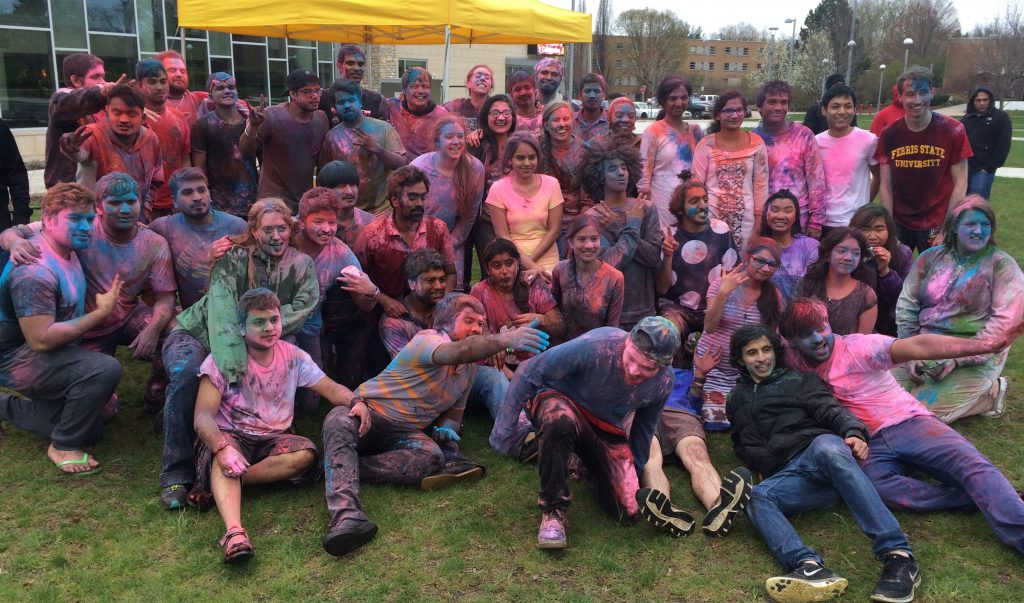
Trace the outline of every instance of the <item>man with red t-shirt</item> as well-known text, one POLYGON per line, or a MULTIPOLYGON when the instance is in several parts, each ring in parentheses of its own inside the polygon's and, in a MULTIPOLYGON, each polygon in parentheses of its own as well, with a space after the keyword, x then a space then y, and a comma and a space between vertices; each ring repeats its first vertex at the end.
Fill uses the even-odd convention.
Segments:
POLYGON ((881 166, 880 203, 892 212, 897 225, 899 239, 910 248, 923 251, 931 245, 950 208, 959 204, 966 194, 967 178, 967 159, 973 155, 964 127, 956 120, 931 111, 930 105, 934 91, 929 70, 914 67, 901 77, 900 99, 905 110, 904 118, 891 124, 880 136, 876 156, 881 166))
POLYGON ((167 101, 168 106, 180 112, 190 127, 196 121, 199 116, 207 111, 204 101, 209 97, 208 91, 189 91, 189 81, 186 65, 182 56, 178 51, 172 49, 157 53, 156 59, 162 63, 167 73, 169 88, 167 101))
MULTIPOLYGON (((190 167, 190 128, 185 118, 178 111, 167 104, 169 86, 166 70, 160 62, 155 60, 143 60, 136 65, 136 75, 137 87, 145 96, 145 124, 157 137, 159 142, 164 173, 168 176, 183 167, 190 167)), ((161 183, 160 187, 156 188, 151 219, 172 214, 174 210, 172 195, 166 183, 161 183)))

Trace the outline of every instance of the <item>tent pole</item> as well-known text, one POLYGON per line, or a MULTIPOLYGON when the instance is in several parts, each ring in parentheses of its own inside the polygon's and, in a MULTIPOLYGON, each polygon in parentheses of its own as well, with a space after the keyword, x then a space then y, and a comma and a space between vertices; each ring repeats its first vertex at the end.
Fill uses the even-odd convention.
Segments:
POLYGON ((449 88, 450 60, 451 28, 450 24, 445 24, 445 41, 444 66, 442 88, 442 102, 445 103, 449 101, 449 88))

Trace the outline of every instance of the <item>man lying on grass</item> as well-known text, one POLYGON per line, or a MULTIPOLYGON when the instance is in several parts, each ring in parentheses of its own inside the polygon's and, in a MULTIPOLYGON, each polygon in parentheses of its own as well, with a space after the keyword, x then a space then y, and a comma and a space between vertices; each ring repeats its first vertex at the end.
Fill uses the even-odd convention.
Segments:
POLYGON ((305 483, 318 476, 317 451, 313 441, 291 433, 296 387, 306 387, 335 405, 347 407, 344 413, 358 423, 359 433, 364 434, 370 429, 370 414, 363 401, 346 388, 327 377, 306 352, 281 339, 282 327, 280 300, 268 288, 248 290, 237 303, 237 314, 248 357, 248 366, 237 385, 229 384, 218 368, 211 353, 198 370, 201 378, 195 408, 194 426, 199 438, 196 454, 196 482, 193 493, 199 501, 209 501, 209 488, 226 527, 226 533, 220 543, 224 548, 224 563, 252 558, 253 548, 240 520, 241 486, 287 480, 294 484, 305 483))

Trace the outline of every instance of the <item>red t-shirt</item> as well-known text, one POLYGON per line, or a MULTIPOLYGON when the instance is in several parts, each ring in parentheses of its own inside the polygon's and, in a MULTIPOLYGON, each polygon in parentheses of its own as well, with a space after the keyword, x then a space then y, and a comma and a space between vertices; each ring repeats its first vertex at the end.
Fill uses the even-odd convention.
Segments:
POLYGON ((911 131, 904 120, 896 121, 881 133, 875 156, 880 163, 889 165, 892 173, 893 199, 893 216, 898 225, 917 230, 925 230, 940 227, 946 215, 953 186, 951 167, 973 155, 963 124, 956 120, 934 112, 929 125, 919 133, 911 131))
MULTIPOLYGON (((189 158, 191 149, 189 124, 182 114, 170 107, 165 107, 164 114, 159 114, 146 110, 146 127, 156 134, 160 144, 163 169, 166 181, 178 169, 182 167, 185 160, 189 158)), ((173 201, 168 185, 164 183, 156 190, 153 208, 166 209, 173 207, 173 201)))

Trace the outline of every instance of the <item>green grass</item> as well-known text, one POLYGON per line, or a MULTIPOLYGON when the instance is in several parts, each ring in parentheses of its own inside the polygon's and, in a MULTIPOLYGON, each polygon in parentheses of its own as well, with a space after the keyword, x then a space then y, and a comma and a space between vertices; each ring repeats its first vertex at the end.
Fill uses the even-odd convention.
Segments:
MULTIPOLYGON (((225 567, 220 562, 223 526, 216 512, 164 512, 156 500, 161 446, 140 406, 146 365, 130 361, 121 387, 122 411, 102 443, 92 450, 104 464, 104 473, 92 478, 62 478, 45 458, 45 443, 7 425, 0 445, 0 601, 493 601, 617 601, 621 600, 764 601, 763 581, 780 570, 746 519, 740 519, 728 539, 669 539, 646 524, 620 528, 601 514, 580 482, 573 484, 574 503, 569 514, 571 548, 560 554, 545 553, 535 547, 537 470, 497 456, 485 445, 490 422, 478 412, 469 415, 463 440, 466 453, 487 465, 488 476, 479 483, 430 494, 409 488, 364 486, 364 508, 381 527, 377 539, 346 559, 331 559, 319 546, 327 517, 321 484, 300 489, 269 487, 246 491, 242 515, 258 554, 248 565, 225 567)), ((1022 558, 997 540, 978 513, 897 514, 921 563, 924 580, 918 601, 1024 601, 1022 558)), ((869 544, 844 506, 795 516, 794 523, 808 544, 819 548, 833 568, 851 581, 846 601, 865 601, 880 571, 869 544)), ((955 424, 1019 486, 1024 484, 1024 346, 1012 351, 1005 373, 1013 380, 1007 414, 999 419, 970 418, 955 424)), ((1024 253, 1024 213, 1014 210, 1024 194, 1024 181, 998 178, 994 190, 1001 246, 1019 259, 1024 253)), ((698 508, 684 472, 675 465, 668 470, 676 503, 693 511, 698 508)), ((737 464, 727 435, 711 434, 708 441, 715 464, 723 471, 737 464)), ((318 440, 322 413, 299 419, 297 430, 318 440)))

